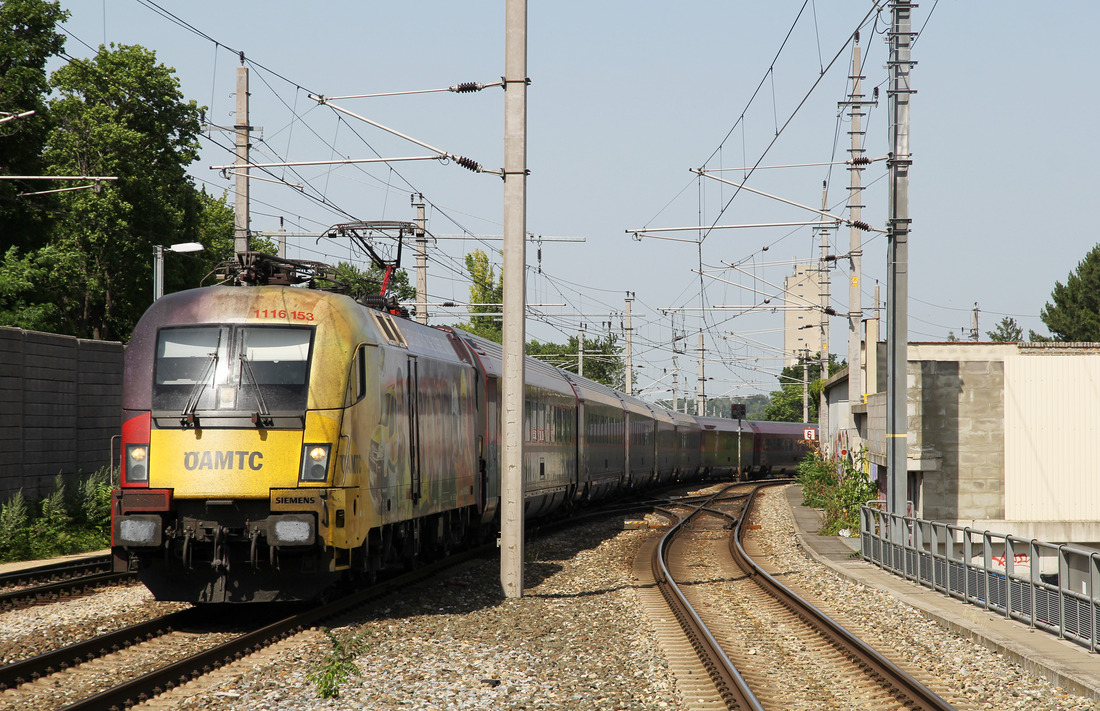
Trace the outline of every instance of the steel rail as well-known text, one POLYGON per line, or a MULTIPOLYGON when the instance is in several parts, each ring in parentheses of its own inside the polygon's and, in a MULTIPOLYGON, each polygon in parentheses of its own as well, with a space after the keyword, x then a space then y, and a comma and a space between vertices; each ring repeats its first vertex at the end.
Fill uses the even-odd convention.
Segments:
POLYGON ((111 570, 111 564, 112 560, 110 555, 100 555, 84 558, 74 559, 16 570, 11 572, 0 574, 0 587, 33 584, 42 580, 55 580, 61 577, 72 577, 76 575, 85 575, 91 572, 106 572, 111 570))
MULTIPOLYGON (((285 618, 194 655, 168 665, 64 707, 61 711, 101 711, 105 709, 121 710, 182 684, 322 621, 350 611, 374 599, 476 558, 495 553, 496 547, 494 542, 451 555, 410 572, 385 580, 331 602, 285 618)), ((571 525, 580 524, 600 513, 594 512, 590 515, 582 515, 558 521, 548 521, 528 528, 531 534, 551 533, 571 525)), ((75 660, 75 645, 49 654, 57 655, 49 673, 63 667, 66 659, 75 660)), ((119 631, 120 636, 131 629, 146 636, 152 632, 139 625, 119 631)), ((87 641, 89 648, 103 645, 102 637, 87 641)), ((192 608, 181 613, 203 614, 202 608, 192 608)), ((84 651, 82 661, 95 652, 84 651)), ((28 659, 23 678, 30 666, 28 659)), ((188 621, 184 616, 178 624, 188 621)))
POLYGON ((17 687, 69 667, 77 665, 164 634, 198 619, 201 611, 193 607, 143 622, 139 623, 24 660, 0 667, 0 690, 17 687))
POLYGON ((956 711, 955 707, 928 688, 824 613, 781 583, 755 563, 748 555, 742 544, 743 526, 755 502, 755 490, 733 530, 729 544, 731 554, 752 579, 782 604, 819 631, 836 646, 888 681, 912 703, 924 711, 956 711))
POLYGON ((653 573, 661 591, 711 677, 717 691, 729 709, 744 709, 752 711, 765 711, 762 706, 703 621, 699 617, 674 580, 666 564, 666 560, 671 543, 679 531, 714 500, 726 492, 723 490, 710 497, 693 511, 673 524, 663 537, 655 550, 653 562, 653 573))
POLYGON ((128 572, 117 573, 109 572, 107 573, 89 575, 0 594, 0 610, 6 610, 39 602, 56 600, 66 595, 80 595, 101 587, 126 581, 136 578, 135 574, 128 572))

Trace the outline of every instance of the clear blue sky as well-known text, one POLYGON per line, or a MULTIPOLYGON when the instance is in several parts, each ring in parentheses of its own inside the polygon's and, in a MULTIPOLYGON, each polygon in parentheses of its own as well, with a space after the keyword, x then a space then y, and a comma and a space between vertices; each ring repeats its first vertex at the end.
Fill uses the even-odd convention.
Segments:
MULTIPOLYGON (((667 398, 673 321, 661 308, 758 303, 753 291, 696 274, 735 261, 765 281, 780 285, 795 261, 818 257, 817 237, 807 228, 714 231, 702 244, 629 238, 628 228, 809 220, 809 213, 742 193, 720 214, 733 191, 690 174, 691 167, 735 168, 760 162, 767 165, 843 161, 849 137, 836 109, 847 90, 851 35, 874 3, 839 0, 761 2, 579 2, 529 3, 528 230, 536 235, 585 237, 586 243, 550 242, 528 248, 528 301, 569 304, 544 310, 593 315, 528 322, 528 336, 563 342, 583 320, 592 334, 635 291, 635 359, 640 387, 665 377, 643 395, 667 398)), ((911 136, 910 340, 944 340, 969 328, 974 303, 979 303, 982 338, 1005 314, 1044 334, 1038 314, 1054 287, 1100 239, 1086 212, 1100 183, 1094 168, 1100 153, 1094 56, 1100 3, 1078 0, 1057 4, 923 0, 913 17, 921 34, 913 49, 911 136)), ((236 51, 244 51, 251 68, 251 123, 264 129, 252 158, 257 162, 426 155, 424 149, 315 104, 307 92, 330 96, 441 88, 467 81, 495 82, 503 75, 504 3, 399 3, 258 1, 161 3, 191 28, 182 27, 140 0, 66 0, 69 54, 85 58, 101 43, 142 44, 177 71, 185 95, 206 107, 212 123, 233 124, 236 51)), ((409 193, 421 191, 429 202, 429 229, 436 234, 500 235, 502 181, 433 161, 368 167, 302 168, 289 181, 308 183, 312 201, 292 188, 253 181, 252 229, 314 232, 351 219, 412 220, 409 193)), ((336 102, 425 143, 496 169, 503 165, 503 90, 493 87, 475 95, 442 93, 336 102)), ((704 328, 709 358, 763 357, 734 367, 708 362, 707 396, 774 390, 778 361, 766 346, 781 347, 782 313, 676 315, 675 328, 688 334, 680 381, 695 384, 696 333, 704 328)), ((822 181, 829 181, 829 205, 843 210, 848 172, 837 166, 757 171, 748 185, 801 204, 820 205, 822 181)), ((887 153, 885 12, 861 32, 866 93, 880 86, 880 102, 865 121, 867 155, 887 153)), ((430 254, 430 301, 468 298, 462 254, 496 244, 441 239, 430 254)), ((218 193, 233 186, 208 166, 232 162, 229 134, 213 134, 191 174, 218 193)), ((885 163, 865 171, 864 221, 886 227, 885 163)), ((875 280, 886 283, 885 237, 864 245, 864 308, 868 310, 875 280)), ((347 256, 301 239, 290 255, 327 261, 347 256)), ((847 312, 847 272, 833 271, 833 308, 847 312)), ((847 320, 833 318, 830 351, 846 356, 847 320)), ((714 273, 733 284, 771 289, 738 272, 714 273)), ((835 252, 848 252, 847 229, 834 236, 835 252)))

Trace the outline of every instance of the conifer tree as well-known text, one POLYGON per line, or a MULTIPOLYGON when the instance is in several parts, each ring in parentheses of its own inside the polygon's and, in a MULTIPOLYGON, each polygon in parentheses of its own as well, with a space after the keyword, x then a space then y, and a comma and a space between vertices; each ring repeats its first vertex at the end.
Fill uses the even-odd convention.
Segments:
POLYGON ((1031 340, 1051 340, 1063 342, 1100 342, 1100 244, 1097 244, 1068 276, 1065 283, 1056 282, 1051 299, 1040 312, 1040 317, 1051 333, 1052 338, 1048 339, 1031 332, 1031 340))

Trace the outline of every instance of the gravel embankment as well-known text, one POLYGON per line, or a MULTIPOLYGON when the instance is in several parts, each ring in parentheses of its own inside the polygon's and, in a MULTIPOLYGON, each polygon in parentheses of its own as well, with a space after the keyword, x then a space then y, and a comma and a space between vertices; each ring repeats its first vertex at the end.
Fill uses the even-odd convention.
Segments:
MULTIPOLYGON (((638 601, 631 570, 636 551, 653 531, 622 531, 619 519, 528 544, 525 597, 506 601, 500 591, 498 561, 480 562, 442 582, 400 593, 341 623, 335 632, 345 638, 355 634, 366 646, 354 661, 359 674, 342 682, 338 699, 321 699, 306 675, 333 647, 320 631, 305 633, 223 669, 212 677, 154 700, 155 707, 218 711, 368 709, 680 709, 685 707, 638 601)), ((846 620, 860 620, 872 643, 908 659, 983 708, 1003 710, 1043 709, 1100 711, 1100 704, 1065 693, 989 651, 945 631, 898 601, 877 591, 849 583, 807 557, 796 544, 786 504, 769 494, 760 513, 766 548, 779 557, 782 570, 797 571, 797 584, 840 609, 846 620)), ((101 626, 105 607, 134 611, 149 602, 140 588, 113 592, 108 604, 102 594, 64 604, 66 626, 82 615, 101 626)), ((50 636, 56 611, 37 619, 29 636, 29 620, 0 615, 0 646, 18 639, 50 636)))
POLYGON ((762 525, 759 531, 750 531, 779 571, 790 571, 783 582, 813 597, 835 614, 843 624, 919 679, 932 685, 942 697, 986 709, 1001 711, 1094 711, 1100 709, 1100 703, 1065 691, 1028 673, 1021 667, 993 651, 944 629, 912 607, 881 591, 851 582, 809 558, 798 543, 794 523, 780 489, 768 492, 755 509, 754 522, 762 525))

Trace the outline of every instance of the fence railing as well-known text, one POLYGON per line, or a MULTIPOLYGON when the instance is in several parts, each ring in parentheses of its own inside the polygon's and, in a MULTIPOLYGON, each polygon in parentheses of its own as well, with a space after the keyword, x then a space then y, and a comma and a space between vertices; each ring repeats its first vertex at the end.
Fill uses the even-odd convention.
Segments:
POLYGON ((889 513, 870 506, 861 507, 861 546, 863 559, 920 585, 1078 643, 1096 654, 1100 641, 1100 552, 1072 546, 1049 543, 889 513))

